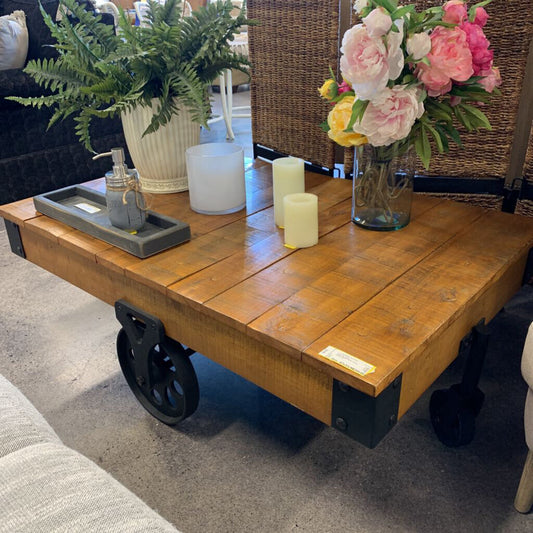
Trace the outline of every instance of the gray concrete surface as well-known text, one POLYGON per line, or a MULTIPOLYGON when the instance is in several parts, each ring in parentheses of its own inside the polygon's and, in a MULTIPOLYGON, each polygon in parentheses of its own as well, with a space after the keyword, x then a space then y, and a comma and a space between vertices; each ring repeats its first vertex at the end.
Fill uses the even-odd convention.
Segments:
MULTIPOLYGON (((114 345, 119 326, 112 308, 10 252, 4 227, 0 223, 0 372, 18 386, 36 405, 66 444, 89 456, 185 533, 260 533, 503 532, 533 532, 533 515, 519 515, 512 506, 527 451, 523 431, 523 408, 527 388, 519 373, 521 351, 528 325, 533 319, 533 286, 525 286, 492 322, 492 337, 481 384, 486 397, 472 444, 459 448, 446 448, 435 438, 428 414, 430 392, 459 381, 464 360, 459 357, 376 448, 371 451, 197 354, 192 357, 202 392, 197 412, 177 427, 168 427, 154 419, 138 404, 121 374, 114 345)), ((241 126, 244 136, 249 125, 244 120, 241 126)))

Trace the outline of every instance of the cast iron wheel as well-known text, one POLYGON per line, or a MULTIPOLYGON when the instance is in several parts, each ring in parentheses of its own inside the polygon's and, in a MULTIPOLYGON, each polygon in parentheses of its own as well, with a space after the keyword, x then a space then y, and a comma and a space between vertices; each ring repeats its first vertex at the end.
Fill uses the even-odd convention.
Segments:
POLYGON ((473 410, 463 404, 462 398, 457 390, 452 388, 447 390, 437 390, 432 394, 430 402, 430 413, 432 424, 437 436, 442 443, 450 447, 455 447, 468 444, 472 441, 475 431, 475 415, 473 410))
POLYGON ((152 348, 149 353, 147 362, 148 366, 147 372, 136 372, 137 361, 129 339, 123 327, 119 332, 117 338, 117 353, 122 371, 129 386, 143 407, 155 417, 164 423, 170 425, 174 425, 192 414, 197 409, 199 398, 199 388, 196 374, 188 356, 193 350, 186 350, 178 343, 169 338, 152 348))

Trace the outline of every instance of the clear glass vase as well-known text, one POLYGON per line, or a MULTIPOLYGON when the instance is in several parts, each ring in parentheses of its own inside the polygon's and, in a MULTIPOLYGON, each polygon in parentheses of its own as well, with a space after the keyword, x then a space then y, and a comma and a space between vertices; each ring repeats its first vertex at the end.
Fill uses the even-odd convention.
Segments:
POLYGON ((394 231, 402 228, 409 224, 413 191, 414 166, 416 158, 416 153, 412 146, 401 142, 397 142, 389 146, 381 147, 374 147, 367 144, 356 147, 353 179, 352 220, 355 224, 367 229, 381 231, 394 231))

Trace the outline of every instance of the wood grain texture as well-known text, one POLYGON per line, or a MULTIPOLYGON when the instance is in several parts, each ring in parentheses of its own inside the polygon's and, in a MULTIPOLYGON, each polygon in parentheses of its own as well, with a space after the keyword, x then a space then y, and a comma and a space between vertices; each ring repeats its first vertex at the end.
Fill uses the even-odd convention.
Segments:
MULTIPOLYGON (((44 239, 30 228, 21 228, 21 236, 25 247, 28 251, 27 259, 113 306, 115 300, 122 299, 162 319, 167 335, 190 347, 327 424, 330 424, 332 378, 320 371, 256 341, 190 307, 174 302, 163 294, 114 270, 110 270, 95 261, 88 260, 87 255, 73 251, 54 239, 44 239)), ((117 322, 117 333, 121 325, 117 322)))
MULTIPOLYGON (((460 340, 482 318, 490 320, 520 286, 528 252, 533 245, 533 220, 415 194, 410 225, 398 232, 382 233, 361 229, 350 222, 351 182, 306 173, 306 188, 319 196, 319 244, 309 249, 291 250, 283 246, 283 231, 275 227, 273 218, 271 165, 257 162, 247 173, 247 209, 231 215, 215 216, 198 215, 190 210, 187 193, 152 196, 153 209, 191 224, 192 240, 143 260, 35 212, 31 199, 0 207, 0 214, 19 225, 28 259, 110 304, 122 298, 163 320, 167 334, 326 423, 330 423, 332 379, 338 379, 374 397, 402 373, 403 377, 399 416, 403 415, 457 355, 460 340), (331 345, 375 365, 376 371, 363 377, 318 355, 320 351, 331 345)), ((102 179, 90 185, 102 189, 102 179)))
POLYGON ((13 203, 0 206, 0 216, 10 221, 20 225, 23 225, 25 221, 40 215, 35 209, 32 198, 18 201, 13 203))
MULTIPOLYGON (((363 306, 305 350, 303 359, 324 369, 332 365, 318 354, 323 348, 332 345, 377 367, 376 372, 363 377, 353 373, 346 376, 347 382, 369 394, 377 395, 424 352, 443 332, 464 322, 458 334, 462 336, 483 317, 490 319, 520 286, 526 258, 533 241, 533 221, 524 217, 487 212, 454 238, 449 240, 421 262, 415 265, 363 306)), ((449 361, 449 355, 442 358, 449 361)))

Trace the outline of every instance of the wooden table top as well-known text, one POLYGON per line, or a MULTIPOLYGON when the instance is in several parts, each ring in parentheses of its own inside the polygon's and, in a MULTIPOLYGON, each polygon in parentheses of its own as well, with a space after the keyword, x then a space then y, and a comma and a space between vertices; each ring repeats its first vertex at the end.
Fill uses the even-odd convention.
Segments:
MULTIPOLYGON (((152 209, 191 224, 192 240, 146 259, 140 259, 36 212, 31 199, 0 207, 0 215, 19 225, 26 235, 40 239, 41 254, 47 241, 60 249, 73 252, 105 273, 121 276, 240 333, 301 361, 372 396, 376 396, 409 367, 418 369, 404 385, 413 392, 403 401, 405 411, 453 359, 460 339, 484 316, 488 321, 520 287, 528 253, 533 245, 533 219, 415 194, 410 225, 400 231, 380 233, 359 228, 350 222, 351 181, 306 173, 306 190, 319 196, 319 244, 309 249, 292 250, 283 246, 283 232, 274 226, 271 165, 257 161, 247 172, 247 211, 221 216, 198 215, 189 208, 188 193, 151 196, 152 209), (330 345, 377 367, 375 372, 362 376, 318 354, 330 345)), ((88 184, 103 191, 103 179, 88 184)))

